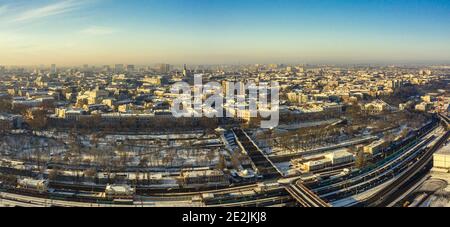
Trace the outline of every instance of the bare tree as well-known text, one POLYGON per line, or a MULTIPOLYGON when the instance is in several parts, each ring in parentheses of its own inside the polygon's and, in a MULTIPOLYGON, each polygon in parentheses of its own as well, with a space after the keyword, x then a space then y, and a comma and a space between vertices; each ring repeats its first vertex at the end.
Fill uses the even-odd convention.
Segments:
POLYGON ((363 151, 359 151, 357 154, 355 164, 356 168, 359 168, 360 169, 366 166, 366 160, 365 153, 363 151))

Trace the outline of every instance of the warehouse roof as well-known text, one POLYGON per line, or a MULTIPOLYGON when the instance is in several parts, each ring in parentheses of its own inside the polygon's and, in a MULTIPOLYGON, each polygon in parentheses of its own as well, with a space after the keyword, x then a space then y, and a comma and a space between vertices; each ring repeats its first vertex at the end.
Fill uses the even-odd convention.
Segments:
POLYGON ((436 153, 438 154, 443 154, 450 155, 450 142, 448 143, 442 148, 436 153))

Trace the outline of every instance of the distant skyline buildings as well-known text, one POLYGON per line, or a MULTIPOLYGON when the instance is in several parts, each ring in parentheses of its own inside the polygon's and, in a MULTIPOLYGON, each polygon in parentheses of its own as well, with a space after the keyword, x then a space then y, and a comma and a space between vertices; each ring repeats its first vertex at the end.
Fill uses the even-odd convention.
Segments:
POLYGON ((116 64, 114 68, 114 70, 116 73, 120 73, 124 72, 124 65, 122 64, 116 64))
POLYGON ((50 72, 54 74, 57 73, 57 68, 56 64, 52 64, 50 70, 50 72))
POLYGON ((28 72, 47 72, 52 74, 65 73, 70 72, 67 70, 79 70, 79 72, 107 72, 119 74, 148 72, 152 71, 156 73, 167 74, 174 72, 178 73, 184 78, 189 78, 194 75, 214 71, 250 70, 263 71, 284 70, 292 73, 297 72, 304 73, 306 68, 312 69, 323 68, 344 68, 348 67, 363 68, 381 67, 386 68, 406 67, 415 68, 450 68, 450 64, 372 64, 319 64, 299 63, 285 64, 287 63, 275 64, 272 63, 268 64, 254 63, 256 64, 173 64, 159 63, 157 64, 142 64, 138 65, 128 64, 116 64, 94 65, 83 64, 81 65, 64 65, 48 64, 28 65, 0 65, 0 72, 3 72, 11 70, 24 70, 28 72))
POLYGON ((445 0, 387 0, 381 1, 359 0, 267 0, 162 0, 140 1, 100 0, 0 0, 0 65, 48 65, 69 66, 86 64, 93 65, 114 65, 117 61, 133 65, 148 65, 163 62, 173 65, 243 64, 268 63, 353 64, 450 64, 450 2, 445 0))
POLYGON ((170 64, 161 63, 160 65, 159 63, 159 71, 162 73, 167 73, 171 71, 172 67, 170 64))

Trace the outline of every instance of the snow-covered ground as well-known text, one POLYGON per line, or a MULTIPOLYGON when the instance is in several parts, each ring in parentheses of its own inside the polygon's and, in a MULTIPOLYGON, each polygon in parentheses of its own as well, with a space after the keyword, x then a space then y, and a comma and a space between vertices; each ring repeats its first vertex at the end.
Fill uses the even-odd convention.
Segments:
POLYGON ((143 135, 77 135, 65 132, 42 131, 44 132, 37 132, 33 135, 21 133, 5 136, 0 139, 0 155, 9 159, 29 161, 39 159, 44 162, 48 161, 51 159, 59 163, 76 164, 86 164, 119 163, 126 166, 171 167, 198 166, 203 166, 208 167, 217 165, 219 161, 220 152, 224 151, 224 145, 220 137, 215 134, 194 133, 180 134, 154 135, 155 134, 143 135))

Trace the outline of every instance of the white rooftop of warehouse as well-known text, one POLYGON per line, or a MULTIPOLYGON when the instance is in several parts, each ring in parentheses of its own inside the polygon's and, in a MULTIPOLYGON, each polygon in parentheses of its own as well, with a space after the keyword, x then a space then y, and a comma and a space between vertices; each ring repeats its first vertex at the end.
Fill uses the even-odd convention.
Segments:
POLYGON ((437 154, 441 154, 450 155, 450 142, 446 142, 448 143, 438 151, 437 154))
POLYGON ((349 149, 345 148, 340 148, 342 149, 333 150, 326 154, 327 155, 333 156, 335 158, 348 157, 346 156, 353 155, 353 154, 349 152, 349 149))

